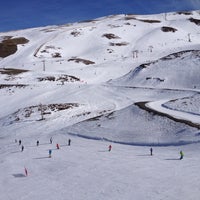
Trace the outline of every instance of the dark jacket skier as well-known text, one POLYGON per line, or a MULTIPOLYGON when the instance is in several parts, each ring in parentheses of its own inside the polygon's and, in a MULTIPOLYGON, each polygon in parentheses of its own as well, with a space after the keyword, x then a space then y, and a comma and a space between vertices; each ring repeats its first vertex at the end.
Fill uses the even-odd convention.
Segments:
POLYGON ((21 150, 23 153, 24 149, 24 146, 22 145, 21 150))
POLYGON ((51 158, 52 150, 50 148, 49 153, 49 158, 51 158))
POLYGON ((71 144, 71 139, 69 139, 68 142, 68 146, 72 145, 71 144))
POLYGON ((150 154, 152 157, 153 153, 153 148, 150 148, 150 154))

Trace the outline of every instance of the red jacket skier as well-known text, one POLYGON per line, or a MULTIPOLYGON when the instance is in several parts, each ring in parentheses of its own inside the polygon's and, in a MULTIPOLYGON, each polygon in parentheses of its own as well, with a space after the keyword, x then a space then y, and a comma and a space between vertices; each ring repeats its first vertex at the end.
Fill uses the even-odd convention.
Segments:
POLYGON ((113 146, 109 145, 108 150, 109 151, 111 151, 112 147, 113 146))

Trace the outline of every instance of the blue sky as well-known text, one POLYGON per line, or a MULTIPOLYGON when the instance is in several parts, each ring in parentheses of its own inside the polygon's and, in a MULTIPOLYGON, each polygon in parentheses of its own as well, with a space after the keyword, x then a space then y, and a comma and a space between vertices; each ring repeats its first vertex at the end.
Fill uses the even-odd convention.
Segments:
POLYGON ((11 30, 16 30, 28 28, 35 27, 50 25, 57 25, 87 20, 109 15, 116 14, 149 14, 160 13, 165 12, 176 11, 200 10, 200 0, 30 0, 2 0, 0 7, 0 32, 3 32, 11 30))

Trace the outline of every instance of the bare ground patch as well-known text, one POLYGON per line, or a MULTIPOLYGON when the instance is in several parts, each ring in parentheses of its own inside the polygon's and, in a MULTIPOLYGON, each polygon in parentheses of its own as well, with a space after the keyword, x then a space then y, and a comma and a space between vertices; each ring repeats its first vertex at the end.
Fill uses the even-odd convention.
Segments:
POLYGON ((182 14, 185 15, 192 15, 192 12, 186 11, 180 11, 176 13, 180 15, 182 14))
POLYGON ((54 81, 69 82, 73 82, 80 81, 80 78, 70 75, 62 75, 58 77, 53 76, 39 77, 38 80, 41 81, 54 81))
POLYGON ((0 68, 0 72, 1 74, 12 75, 16 75, 26 72, 28 72, 28 70, 21 69, 9 68, 0 68))
POLYGON ((74 57, 70 58, 72 59, 68 59, 68 62, 73 61, 77 63, 82 63, 86 65, 95 64, 95 62, 88 60, 80 58, 74 57))
POLYGON ((103 34, 102 37, 106 37, 108 39, 120 39, 120 37, 115 35, 116 34, 109 33, 105 33, 107 34, 103 34))
POLYGON ((200 19, 190 18, 189 17, 189 21, 196 24, 196 25, 200 26, 200 19))
POLYGON ((164 32, 176 32, 178 30, 172 27, 163 26, 162 28, 161 26, 161 30, 164 32))
POLYGON ((28 85, 22 84, 0 84, 0 89, 6 88, 10 88, 14 87, 19 88, 23 88, 27 86, 28 85))
POLYGON ((17 111, 11 116, 10 117, 11 123, 12 123, 29 119, 31 120, 35 120, 36 121, 41 120, 40 116, 41 118, 42 116, 43 120, 45 115, 49 115, 53 113, 53 112, 57 112, 74 108, 79 106, 79 104, 77 103, 56 103, 52 104, 40 104, 35 106, 31 106, 21 109, 20 109, 17 111))
POLYGON ((4 58, 13 54, 17 51, 17 45, 21 44, 25 44, 29 42, 30 41, 23 37, 16 38, 12 38, 12 36, 6 36, 8 37, 4 37, 4 39, 0 44, 0 57, 4 58))
POLYGON ((117 43, 114 43, 112 42, 108 44, 111 46, 125 46, 129 44, 130 43, 125 42, 117 43))
POLYGON ((139 19, 135 17, 137 16, 133 15, 126 15, 124 19, 127 20, 136 20, 147 23, 160 23, 161 21, 160 20, 156 20, 144 19, 139 19))

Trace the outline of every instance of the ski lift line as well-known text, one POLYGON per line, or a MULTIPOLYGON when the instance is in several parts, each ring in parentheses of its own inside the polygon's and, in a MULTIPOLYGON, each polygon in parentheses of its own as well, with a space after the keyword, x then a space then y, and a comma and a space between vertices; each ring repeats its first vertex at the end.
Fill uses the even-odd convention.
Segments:
MULTIPOLYGON (((41 60, 30 62, 19 63, 17 66, 19 66, 17 68, 20 68, 21 66, 30 65, 41 64, 41 67, 44 61, 46 64, 47 64, 51 62, 51 64, 56 63, 54 62, 59 62, 68 61, 68 58, 63 59, 59 60, 49 60, 45 58, 45 59, 40 58, 43 60, 41 60)), ((10 68, 16 68, 16 64, 12 67, 12 65, 9 65, 9 69, 10 68)), ((5 66, 4 68, 6 68, 5 66)))

